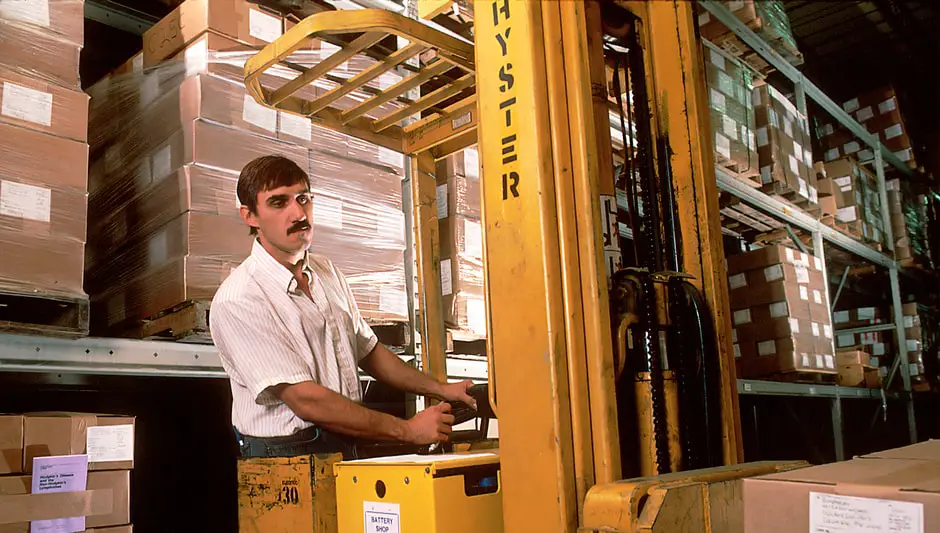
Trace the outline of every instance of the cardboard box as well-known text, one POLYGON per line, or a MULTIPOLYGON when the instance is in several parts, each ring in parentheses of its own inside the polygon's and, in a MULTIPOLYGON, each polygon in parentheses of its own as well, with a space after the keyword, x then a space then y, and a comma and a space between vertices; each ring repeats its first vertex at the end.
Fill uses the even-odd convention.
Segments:
POLYGON ((16 125, 82 142, 87 141, 88 123, 88 108, 89 96, 82 91, 61 86, 33 76, 25 75, 25 68, 15 69, 0 66, 0 122, 16 125))
POLYGON ((49 0, 42 2, 17 2, 8 4, 0 12, 0 19, 22 25, 26 25, 35 31, 52 34, 55 38, 66 41, 72 44, 80 45, 84 44, 84 0, 49 0))
POLYGON ((750 343, 739 342, 740 360, 740 369, 743 377, 752 377, 797 371, 806 371, 836 374, 835 355, 822 353, 818 349, 818 343, 809 335, 801 334, 789 337, 750 343))
POLYGON ((15 178, 44 186, 69 187, 82 191, 86 190, 88 171, 88 147, 85 143, 46 134, 26 128, 0 123, 0 171, 0 176, 15 178))
POLYGON ((86 485, 88 490, 110 490, 112 495, 112 511, 108 514, 86 517, 86 528, 98 528, 128 524, 130 520, 130 470, 114 470, 112 471, 97 471, 89 472, 86 485))
POLYGON ((145 32, 143 36, 144 66, 149 67, 166 58, 170 57, 207 31, 211 30, 246 44, 261 47, 277 39, 284 31, 284 18, 271 14, 241 0, 187 0, 159 22, 145 32))
POLYGON ((763 306, 780 302, 785 302, 806 307, 805 311, 806 315, 799 317, 809 319, 809 305, 812 301, 812 293, 808 286, 785 280, 779 280, 774 282, 750 286, 748 290, 740 289, 736 290, 731 303, 733 309, 741 309, 745 308, 763 306))
POLYGON ((86 529, 86 533, 90 532, 101 533, 133 533, 133 526, 129 524, 128 525, 116 526, 112 527, 100 528, 94 528, 86 529))
POLYGON ((55 455, 89 454, 89 471, 106 470, 132 469, 134 465, 133 458, 133 439, 135 418, 127 416, 56 412, 47 413, 27 413, 24 417, 24 472, 31 472, 34 457, 55 455), (95 457, 130 457, 130 459, 95 461, 95 457), (99 446, 110 449, 112 455, 99 455, 99 446))
MULTIPOLYGON (((86 516, 86 531, 104 531, 108 533, 131 533, 130 525, 112 528, 108 527, 130 523, 130 471, 124 469, 118 471, 93 471, 88 473, 85 491, 42 496, 48 500, 42 505, 35 505, 30 509, 20 509, 25 518, 32 511, 64 518, 61 513, 70 510, 83 508, 82 504, 75 506, 74 502, 93 500, 97 504, 88 506, 93 512, 86 516), (67 505, 68 501, 74 504, 67 505)), ((31 494, 32 476, 28 475, 0 477, 0 502, 6 496, 19 496, 31 494)), ((12 523, 0 523, 0 533, 27 533, 31 530, 29 522, 16 522, 12 523)))
POLYGON ((43 186, 44 184, 18 179, 0 178, 0 228, 7 231, 19 232, 26 236, 82 243, 85 239, 87 196, 84 191, 70 187, 43 186))
POLYGON ((867 381, 866 374, 869 370, 878 370, 870 365, 870 356, 867 352, 859 350, 836 350, 836 356, 839 374, 837 383, 840 385, 854 387, 866 386, 867 381))
POLYGON ((744 533, 787 533, 799 531, 824 531, 835 525, 845 531, 860 531, 864 528, 877 525, 889 532, 888 518, 910 531, 932 531, 933 525, 940 522, 940 489, 935 481, 940 477, 940 441, 928 441, 919 444, 860 457, 853 460, 822 465, 775 474, 744 479, 744 533))
POLYGON ((302 531, 314 533, 329 533, 337 530, 336 485, 333 465, 343 458, 338 454, 328 455, 324 454, 290 458, 262 458, 240 459, 238 463, 238 521, 243 531, 302 531))
POLYGON ((721 164, 735 166, 738 172, 746 172, 758 169, 759 165, 756 145, 754 115, 751 104, 751 92, 753 88, 751 71, 735 58, 710 46, 706 46, 705 53, 708 59, 705 65, 709 96, 711 133, 713 137, 717 160, 721 164))
POLYGON ((813 163, 808 121, 784 95, 769 85, 762 85, 754 89, 753 98, 756 128, 755 132, 762 182, 768 193, 778 192, 780 185, 815 204, 817 193, 810 193, 816 189, 816 174, 812 167, 813 163))
POLYGON ((14 65, 48 78, 68 88, 80 89, 79 68, 80 51, 82 47, 81 43, 72 43, 62 39, 51 32, 38 30, 36 27, 14 22, 10 22, 0 19, 0 57, 4 58, 4 64, 14 65))
POLYGON ((0 263, 0 289, 11 291, 53 296, 84 297, 83 282, 83 267, 84 243, 54 238, 38 237, 18 230, 13 231, 0 227, 0 255, 3 259, 0 263))
POLYGON ((468 177, 456 172, 459 168, 447 170, 448 166, 459 166, 455 163, 446 163, 450 159, 438 162, 437 171, 437 195, 438 219, 443 219, 449 216, 460 216, 478 220, 481 215, 480 207, 481 199, 480 181, 478 177, 468 177))
POLYGON ((744 253, 727 256, 728 274, 735 274, 782 263, 797 264, 802 264, 817 271, 821 269, 819 260, 810 255, 782 245, 775 245, 744 253))
POLYGON ((23 472, 23 419, 22 415, 0 415, 0 474, 20 473, 23 472))

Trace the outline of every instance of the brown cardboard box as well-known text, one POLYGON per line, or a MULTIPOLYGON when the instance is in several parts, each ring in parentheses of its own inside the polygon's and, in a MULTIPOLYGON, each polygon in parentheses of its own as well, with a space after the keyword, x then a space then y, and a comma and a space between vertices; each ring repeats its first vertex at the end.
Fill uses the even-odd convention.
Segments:
POLYGON ((145 32, 143 37, 144 63, 145 67, 149 67, 166 58, 170 57, 207 31, 212 30, 249 45, 263 46, 279 37, 284 32, 284 21, 282 17, 270 14, 242 0, 187 0, 159 22, 145 32))
POLYGON ((705 64, 709 95, 710 123, 717 159, 720 164, 734 166, 739 173, 757 170, 759 165, 755 135, 754 113, 751 105, 752 73, 740 61, 725 53, 717 51, 711 47, 706 47, 705 52, 708 60, 705 64))
POLYGON ((20 473, 23 472, 23 419, 22 415, 0 415, 0 474, 20 473))
POLYGON ((461 216, 479 220, 481 214, 480 210, 481 194, 479 178, 466 176, 446 170, 444 162, 438 162, 437 177, 437 188, 438 218, 442 219, 451 216, 461 216))
POLYGON ((56 38, 78 45, 84 44, 84 0, 49 0, 42 2, 16 2, 4 7, 0 14, 0 19, 18 24, 27 26, 36 31, 47 33, 51 32, 56 38))
POLYGON ((753 97, 756 129, 755 134, 762 181, 768 193, 778 192, 780 186, 784 186, 790 191, 797 193, 805 199, 811 199, 815 204, 816 192, 816 174, 812 167, 813 162, 809 134, 808 121, 805 116, 799 114, 794 105, 781 93, 769 85, 755 87, 753 97))
POLYGON ((133 526, 129 524, 128 525, 116 526, 112 527, 100 528, 94 528, 86 529, 86 533, 90 532, 99 533, 133 533, 133 526))
POLYGON ((467 293, 459 293, 450 298, 446 298, 444 303, 445 307, 445 320, 448 326, 454 327, 471 336, 479 338, 485 337, 487 333, 486 328, 485 302, 482 297, 467 293))
POLYGON ((122 460, 93 462, 92 450, 88 450, 86 443, 90 442, 89 428, 108 426, 122 426, 114 431, 120 431, 120 436, 104 437, 119 447, 123 455, 133 455, 133 428, 136 418, 119 415, 104 415, 58 412, 28 413, 24 416, 24 472, 31 472, 33 459, 37 457, 56 455, 69 455, 89 453, 89 471, 103 470, 130 469, 134 467, 133 460, 122 460))
POLYGON ((80 90, 70 89, 27 74, 29 66, 23 65, 16 69, 9 67, 0 67, 0 107, 0 121, 83 142, 87 140, 88 122, 88 95, 80 90))
POLYGON ((834 355, 817 353, 817 344, 811 336, 801 335, 786 338, 781 338, 754 343, 739 343, 740 358, 738 358, 741 377, 758 377, 773 374, 797 371, 805 371, 835 374, 836 370, 834 355))
POLYGON ((25 128, 6 124, 0 124, 0 175, 7 177, 14 177, 34 183, 63 187, 71 187, 82 191, 86 190, 88 171, 88 146, 84 143, 50 135, 25 128))
POLYGON ((883 524, 882 530, 890 531, 889 518, 909 531, 933 531, 933 526, 940 522, 940 487, 936 484, 940 476, 940 441, 928 441, 919 444, 860 457, 853 460, 822 465, 782 473, 744 479, 744 533, 787 533, 799 531, 827 531, 832 523, 844 531, 858 531, 883 524))
POLYGON ((0 255, 3 259, 0 263, 0 289, 54 296, 83 297, 83 265, 84 243, 52 238, 43 238, 21 232, 0 229, 0 255))
POLYGON ((41 76, 45 76, 56 82, 71 88, 79 88, 79 61, 82 45, 65 41, 51 33, 26 25, 0 20, 0 57, 4 58, 4 64, 17 65, 41 76))
POLYGON ((479 157, 476 147, 472 147, 453 154, 438 162, 439 170, 438 178, 439 182, 441 169, 446 176, 461 176, 471 178, 479 178, 479 157))
MULTIPOLYGON (((806 306, 806 312, 809 313, 809 305, 812 300, 812 292, 808 286, 785 280, 779 280, 773 282, 750 286, 748 290, 738 289, 732 300, 732 309, 739 309, 762 306, 779 302, 787 302, 796 305, 806 306)), ((810 319, 809 315, 800 318, 810 319)))
POLYGON ((802 332, 809 331, 810 325, 809 321, 801 320, 789 317, 778 317, 765 322, 757 323, 747 323, 734 327, 737 341, 743 343, 748 342, 756 342, 773 339, 789 337, 794 335, 798 335, 802 332))
POLYGON ((89 472, 87 480, 87 490, 111 490, 113 504, 111 514, 91 516, 86 518, 86 527, 97 528, 122 525, 130 523, 130 470, 116 470, 112 471, 99 471, 89 472))
POLYGON ((734 274, 783 263, 800 263, 808 267, 819 270, 819 262, 810 255, 782 245, 774 245, 745 253, 737 254, 727 257, 728 270, 729 274, 734 274))
POLYGON ((85 242, 87 195, 81 190, 64 187, 48 187, 18 179, 0 178, 0 204, 5 209, 0 209, 0 230, 21 233, 26 236, 66 241, 85 242))

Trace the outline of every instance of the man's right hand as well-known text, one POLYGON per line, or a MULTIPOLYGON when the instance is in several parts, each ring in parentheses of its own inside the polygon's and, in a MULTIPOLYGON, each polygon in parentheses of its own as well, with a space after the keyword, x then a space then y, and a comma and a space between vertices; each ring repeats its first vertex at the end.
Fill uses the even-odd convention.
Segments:
POLYGON ((408 441, 414 444, 423 445, 439 442, 445 442, 449 439, 454 421, 454 416, 450 414, 451 408, 449 404, 442 402, 426 409, 407 421, 409 432, 408 441))

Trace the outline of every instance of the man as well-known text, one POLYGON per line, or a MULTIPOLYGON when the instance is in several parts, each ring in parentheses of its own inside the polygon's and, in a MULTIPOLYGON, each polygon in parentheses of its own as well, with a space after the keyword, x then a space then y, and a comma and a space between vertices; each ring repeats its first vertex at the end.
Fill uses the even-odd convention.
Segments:
POLYGON ((454 420, 448 403, 438 403, 407 421, 362 407, 357 365, 377 379, 400 389, 446 401, 461 401, 475 407, 475 401, 467 394, 471 381, 444 385, 409 366, 383 346, 361 316, 345 278, 328 259, 307 252, 313 238, 312 202, 307 173, 290 160, 279 156, 264 156, 251 161, 241 172, 237 185, 240 213, 256 239, 250 256, 222 283, 211 305, 210 327, 225 370, 230 379, 233 396, 232 416, 243 457, 294 456, 312 453, 341 452, 348 458, 356 458, 355 439, 405 442, 420 445, 447 441, 454 420))

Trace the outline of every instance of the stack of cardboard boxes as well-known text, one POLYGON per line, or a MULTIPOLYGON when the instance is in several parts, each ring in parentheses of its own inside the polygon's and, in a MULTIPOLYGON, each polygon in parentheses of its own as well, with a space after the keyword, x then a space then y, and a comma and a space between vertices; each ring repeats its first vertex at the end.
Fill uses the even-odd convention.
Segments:
MULTIPOLYGON (((311 251, 329 257, 346 276, 365 317, 379 321, 407 321, 403 258, 404 220, 401 203, 402 155, 313 125, 308 118, 286 114, 257 104, 244 88, 243 66, 254 50, 277 38, 294 22, 242 0, 188 0, 144 34, 144 50, 92 89, 92 158, 89 185, 90 223, 86 288, 92 298, 93 329, 107 333, 190 301, 211 299, 220 283, 251 252, 252 238, 239 216, 236 186, 239 172, 252 158, 277 154, 292 160, 310 175, 315 238, 311 251)), ((313 64, 335 50, 316 40, 297 51, 299 63, 313 64)), ((283 84, 290 75, 275 70, 261 81, 270 88, 283 84)), ((352 60, 338 67, 348 75, 369 66, 366 60, 352 60)), ((353 91, 337 105, 348 108, 367 99, 367 95, 353 91)), ((303 97, 312 98, 332 88, 327 83, 305 87, 303 97)), ((394 83, 394 72, 372 81, 380 89, 394 83)), ((380 114, 395 106, 388 104, 372 111, 380 114)))
POLYGON ((929 387, 923 364, 923 333, 917 303, 908 303, 901 306, 906 340, 904 346, 897 347, 893 335, 889 332, 839 333, 843 330, 878 324, 890 323, 894 312, 889 308, 887 312, 877 307, 866 307, 833 312, 833 319, 836 330, 836 344, 839 351, 854 352, 864 352, 868 357, 870 366, 880 368, 880 377, 884 378, 888 374, 887 367, 893 363, 888 359, 899 353, 905 354, 905 362, 908 366, 912 384, 916 387, 929 387))
POLYGON ((836 349, 836 358, 838 370, 837 384, 842 386, 851 387, 880 388, 881 384, 881 378, 880 369, 877 365, 877 360, 866 351, 854 349, 836 349))
POLYGON ((717 163, 736 172, 742 178, 760 175, 755 134, 755 119, 751 99, 751 93, 753 89, 753 77, 750 70, 739 61, 712 46, 705 46, 705 52, 708 60, 705 64, 710 106, 710 122, 714 141, 717 163))
POLYGON ((886 190, 889 215, 894 243, 895 258, 900 261, 909 260, 913 258, 913 253, 910 236, 902 199, 900 180, 894 179, 886 182, 886 190))
POLYGON ((923 345, 923 332, 917 303, 902 304, 903 323, 905 330, 906 345, 900 349, 899 353, 906 353, 906 362, 909 366, 909 373, 911 377, 912 387, 916 390, 929 390, 930 383, 925 373, 923 345))
POLYGON ((794 104, 784 95, 770 85, 762 85, 754 89, 752 98, 756 120, 755 134, 763 189, 767 194, 782 196, 805 208, 809 213, 818 211, 818 194, 807 118, 797 110, 794 104))
MULTIPOLYGON (((48 459, 55 465, 42 467, 46 472, 56 472, 56 457, 87 455, 87 468, 70 471, 77 476, 88 476, 83 480, 75 479, 79 486, 85 484, 84 493, 93 503, 86 507, 92 510, 91 514, 78 518, 85 523, 80 530, 113 533, 131 533, 130 492, 131 471, 134 467, 134 417, 72 413, 30 413, 23 415, 0 415, 0 500, 2 509, 12 510, 14 516, 0 516, 0 533, 26 533, 30 531, 72 531, 77 530, 52 527, 48 521, 38 521, 38 517, 70 518, 62 512, 70 507, 75 509, 73 494, 52 490, 59 493, 46 500, 24 501, 22 496, 34 493, 37 485, 34 481, 34 458, 55 456, 48 459)), ((60 475, 61 490, 75 491, 72 480, 60 475)))
MULTIPOLYGON (((843 103, 843 109, 866 127, 871 134, 875 135, 884 146, 912 168, 917 168, 912 146, 899 106, 897 96, 893 88, 889 86, 864 93, 843 103)), ((870 148, 862 143, 848 130, 840 125, 831 123, 824 123, 818 126, 817 134, 824 151, 824 160, 828 162, 850 155, 854 155, 864 161, 873 159, 874 154, 870 148)))
POLYGON ((818 258, 778 245, 728 257, 729 286, 734 328, 734 348, 739 377, 757 377, 790 372, 836 374, 836 365, 833 348, 833 332, 829 316, 829 308, 821 262, 818 258))
POLYGON ((820 202, 824 214, 833 218, 836 224, 862 240, 877 247, 883 243, 885 237, 879 189, 876 176, 869 171, 852 156, 825 163, 825 178, 819 182, 820 202))
MULTIPOLYGON (((793 65, 803 64, 803 58, 797 47, 782 0, 727 0, 722 2, 738 19, 759 35, 778 53, 793 65)), ((769 64, 742 42, 736 35, 704 9, 700 9, 698 19, 701 36, 735 56, 740 57, 747 63, 760 72, 768 72, 772 70, 769 64)))
POLYGON ((476 336, 486 336, 485 310, 483 295, 482 233, 480 203, 479 157, 476 148, 471 147, 450 156, 437 163, 437 199, 440 234, 441 282, 446 326, 476 336))
POLYGON ((81 91, 79 80, 79 57, 83 44, 83 0, 52 0, 39 2, 3 2, 0 6, 0 258, 0 291, 19 293, 85 298, 82 283, 87 201, 87 160, 88 96, 81 91))

